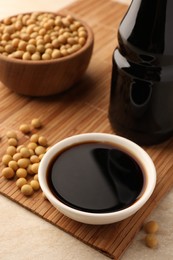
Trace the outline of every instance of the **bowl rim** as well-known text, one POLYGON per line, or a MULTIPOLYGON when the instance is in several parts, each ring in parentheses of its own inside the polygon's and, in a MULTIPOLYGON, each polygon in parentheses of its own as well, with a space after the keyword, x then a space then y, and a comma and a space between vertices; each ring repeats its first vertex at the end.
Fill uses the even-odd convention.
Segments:
MULTIPOLYGON (((1 60, 12 63, 16 63, 24 65, 24 64, 31 65, 46 65, 51 63, 52 64, 59 62, 60 63, 66 61, 79 55, 85 52, 90 46, 94 44, 94 35, 93 31, 91 27, 88 23, 77 17, 73 15, 71 15, 75 20, 80 21, 82 25, 86 28, 88 35, 87 39, 84 45, 77 51, 73 53, 66 56, 55 59, 35 61, 31 60, 25 60, 9 57, 4 56, 6 55, 2 55, 0 52, 0 60, 1 60)), ((60 15, 61 16, 67 16, 67 15, 60 12, 43 11, 39 11, 39 13, 48 13, 53 14, 56 16, 60 15)), ((29 12, 19 13, 23 15, 27 14, 31 14, 35 12, 33 11, 34 12, 29 12)), ((19 14, 16 14, 14 15, 8 17, 14 17, 18 15, 19 14)), ((3 21, 4 18, 0 20, 0 22, 3 21)))
MULTIPOLYGON (((43 192, 49 201, 60 211, 67 216, 69 211, 70 215, 75 215, 79 217, 90 218, 89 222, 94 221, 100 223, 101 219, 105 223, 109 223, 118 221, 126 218, 133 214, 141 208, 146 202, 152 194, 156 184, 156 170, 153 162, 151 158, 145 150, 141 147, 135 143, 130 140, 120 136, 106 133, 85 133, 83 134, 79 134, 68 137, 58 142, 49 149, 41 160, 38 172, 38 176, 41 188, 43 192), (121 210, 112 212, 104 213, 96 213, 88 212, 76 209, 69 206, 58 200, 53 194, 50 190, 46 181, 47 169, 50 159, 55 155, 64 148, 73 144, 81 143, 86 141, 91 141, 110 142, 119 148, 125 149, 136 161, 142 169, 147 180, 144 185, 145 187, 142 193, 133 204, 126 208, 121 210), (112 217, 114 220, 113 222, 112 217)), ((88 219, 87 222, 83 221, 88 224, 88 219)))

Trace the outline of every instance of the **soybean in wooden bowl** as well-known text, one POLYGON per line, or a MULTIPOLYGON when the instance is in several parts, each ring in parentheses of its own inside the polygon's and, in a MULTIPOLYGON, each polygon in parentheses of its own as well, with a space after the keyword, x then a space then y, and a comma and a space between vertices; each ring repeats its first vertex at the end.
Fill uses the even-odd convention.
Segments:
POLYGON ((79 81, 85 72, 89 64, 92 54, 94 42, 94 37, 92 29, 87 23, 71 16, 47 12, 35 12, 31 13, 26 13, 8 17, 0 21, 0 80, 6 87, 19 94, 30 96, 47 96, 60 93, 70 88, 78 81, 79 81))

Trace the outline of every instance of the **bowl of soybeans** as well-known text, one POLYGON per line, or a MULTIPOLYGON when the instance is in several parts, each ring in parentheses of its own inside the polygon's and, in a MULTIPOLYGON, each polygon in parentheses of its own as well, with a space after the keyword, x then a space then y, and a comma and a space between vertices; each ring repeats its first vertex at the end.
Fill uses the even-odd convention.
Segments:
POLYGON ((47 96, 60 93, 74 86, 82 77, 89 65, 92 54, 94 42, 94 37, 92 29, 87 23, 72 16, 49 12, 34 12, 30 13, 24 13, 5 18, 0 21, 0 80, 6 87, 19 94, 29 96, 47 96))

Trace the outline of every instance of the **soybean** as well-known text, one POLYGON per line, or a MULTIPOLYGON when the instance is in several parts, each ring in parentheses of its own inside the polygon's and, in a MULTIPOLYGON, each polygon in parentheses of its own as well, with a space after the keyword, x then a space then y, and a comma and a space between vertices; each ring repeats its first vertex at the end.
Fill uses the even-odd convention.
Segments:
POLYGON ((35 191, 39 190, 40 186, 38 181, 36 180, 32 180, 30 183, 30 184, 34 191, 35 191))
POLYGON ((27 184, 27 180, 26 179, 22 177, 23 178, 19 178, 16 182, 17 187, 21 188, 23 185, 27 184))
POLYGON ((10 161, 12 160, 12 156, 9 154, 5 154, 2 158, 2 163, 7 166, 10 161))
POLYGON ((7 138, 13 138, 17 139, 17 135, 15 131, 11 130, 12 131, 8 131, 6 134, 7 138))
POLYGON ((11 146, 17 146, 18 143, 16 138, 11 137, 10 139, 9 137, 8 144, 11 146))
POLYGON ((144 228, 145 232, 149 234, 152 233, 156 233, 158 231, 159 227, 158 223, 156 221, 152 221, 152 220, 144 224, 144 228))
POLYGON ((2 170, 2 174, 5 178, 10 179, 14 177, 15 175, 15 173, 13 169, 9 167, 7 167, 2 170))
POLYGON ((30 126, 27 124, 22 124, 21 126, 20 124, 20 128, 19 126, 20 131, 24 133, 24 134, 28 134, 30 131, 30 126))
POLYGON ((37 129, 41 127, 42 125, 41 120, 39 118, 35 118, 31 121, 31 125, 35 128, 37 129))
POLYGON ((33 194, 33 190, 32 186, 28 184, 24 184, 21 188, 21 192, 26 196, 29 196, 33 194))
POLYGON ((147 247, 152 248, 156 248, 158 245, 158 241, 156 236, 154 235, 156 234, 147 234, 145 238, 145 243, 147 247))
POLYGON ((25 178, 27 175, 27 170, 23 168, 18 168, 16 172, 17 177, 20 178, 25 178))

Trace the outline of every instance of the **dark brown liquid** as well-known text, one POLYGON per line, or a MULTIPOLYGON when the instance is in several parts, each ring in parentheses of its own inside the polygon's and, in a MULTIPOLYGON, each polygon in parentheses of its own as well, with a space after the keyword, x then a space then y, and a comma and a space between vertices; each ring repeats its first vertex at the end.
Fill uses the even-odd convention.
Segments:
POLYGON ((141 191, 144 183, 142 171, 136 162, 127 154, 117 149, 111 145, 103 143, 91 142, 93 143, 83 143, 70 147, 59 154, 57 154, 51 162, 48 168, 47 177, 48 184, 51 190, 57 198, 67 205, 83 211, 100 213, 116 211, 123 209, 135 202, 141 191))
POLYGON ((172 32, 173 18, 172 14, 173 4, 173 0, 133 0, 131 5, 126 15, 119 26, 118 37, 118 48, 114 51, 113 58, 113 62, 109 118, 112 126, 115 131, 139 143, 148 145, 161 142, 173 135, 173 45, 173 36, 172 32))

